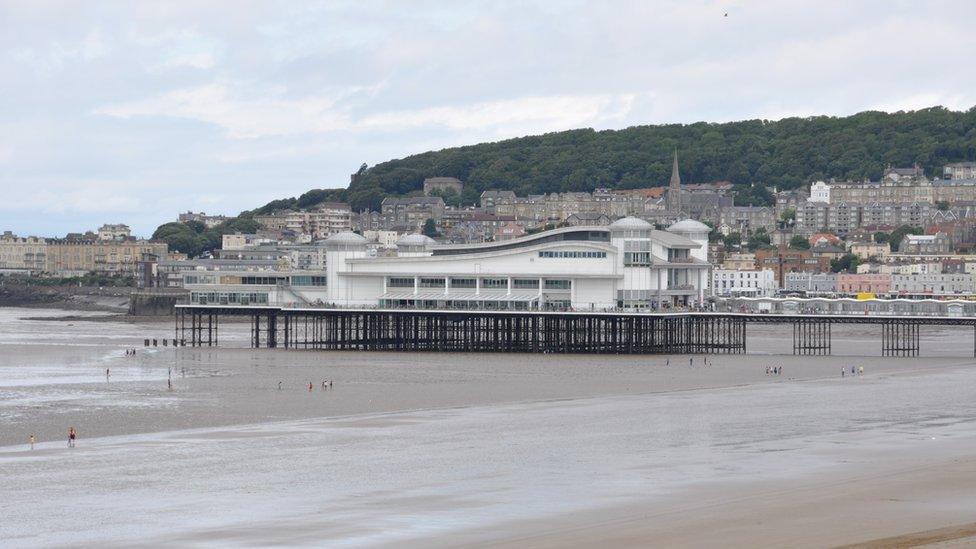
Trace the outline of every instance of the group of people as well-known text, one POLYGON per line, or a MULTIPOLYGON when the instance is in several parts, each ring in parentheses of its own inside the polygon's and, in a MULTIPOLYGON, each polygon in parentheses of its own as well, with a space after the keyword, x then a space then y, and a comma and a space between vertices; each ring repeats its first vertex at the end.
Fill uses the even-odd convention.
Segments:
POLYGON ((131 349, 126 349, 125 355, 128 356, 135 356, 136 354, 136 349, 134 348, 129 348, 131 349))
MULTIPOLYGON (((850 376, 860 375, 864 375, 864 367, 862 366, 856 368, 852 365, 850 368, 850 376)), ((842 377, 845 377, 847 371, 846 367, 842 367, 841 370, 842 377)))
MULTIPOLYGON (((328 389, 332 389, 334 384, 333 380, 323 380, 321 383, 321 389, 324 390, 328 389)), ((307 387, 309 392, 313 391, 314 385, 312 381, 308 381, 307 387)), ((279 381, 277 387, 278 391, 283 389, 283 381, 279 381)))
POLYGON ((773 367, 767 366, 765 371, 766 375, 781 375, 782 373, 783 367, 781 366, 775 366, 773 367))
MULTIPOLYGON (((712 364, 707 356, 702 357, 702 366, 711 366, 712 364)), ((694 366, 694 357, 689 357, 689 366, 692 367, 694 366)), ((665 366, 670 366, 670 358, 667 358, 665 366)))
MULTIPOLYGON (((73 426, 68 429, 67 448, 74 448, 76 439, 76 432, 73 426)), ((28 444, 30 450, 34 450, 36 442, 36 437, 34 434, 30 434, 28 438, 28 444)))

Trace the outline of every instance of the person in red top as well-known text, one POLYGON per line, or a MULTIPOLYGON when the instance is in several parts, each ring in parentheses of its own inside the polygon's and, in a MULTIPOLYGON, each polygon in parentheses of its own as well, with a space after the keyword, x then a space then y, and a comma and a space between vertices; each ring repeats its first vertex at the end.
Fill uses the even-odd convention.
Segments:
POLYGON ((76 433, 74 428, 70 426, 69 430, 68 439, 68 446, 74 449, 75 445, 76 433))

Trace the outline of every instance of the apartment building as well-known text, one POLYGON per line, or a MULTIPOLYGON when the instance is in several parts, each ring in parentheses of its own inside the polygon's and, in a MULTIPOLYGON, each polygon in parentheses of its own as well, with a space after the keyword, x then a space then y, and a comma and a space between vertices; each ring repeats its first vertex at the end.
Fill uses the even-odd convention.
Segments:
POLYGON ((47 267, 47 251, 48 245, 45 239, 37 237, 19 237, 6 230, 0 237, 0 272, 15 272, 32 273, 45 271, 47 267))

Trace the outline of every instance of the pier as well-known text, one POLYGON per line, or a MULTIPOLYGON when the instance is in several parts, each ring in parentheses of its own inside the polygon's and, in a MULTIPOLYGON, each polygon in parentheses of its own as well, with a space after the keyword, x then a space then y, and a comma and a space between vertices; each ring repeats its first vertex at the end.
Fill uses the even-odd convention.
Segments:
POLYGON ((679 313, 413 310, 384 309, 289 308, 260 306, 176 305, 174 338, 196 347, 218 345, 220 319, 227 316, 249 320, 251 348, 383 351, 562 353, 619 354, 696 354, 745 353, 747 348, 747 323, 793 324, 793 353, 799 355, 830 355, 832 329, 834 324, 868 324, 881 325, 881 356, 919 356, 921 326, 973 326, 974 353, 976 357, 976 317, 850 315, 803 315, 736 313, 679 313))

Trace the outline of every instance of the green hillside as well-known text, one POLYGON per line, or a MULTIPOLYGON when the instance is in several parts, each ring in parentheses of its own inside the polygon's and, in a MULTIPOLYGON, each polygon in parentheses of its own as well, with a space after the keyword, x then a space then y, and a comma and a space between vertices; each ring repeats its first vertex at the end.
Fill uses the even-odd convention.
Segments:
POLYGON ((465 181, 464 202, 474 202, 484 189, 495 188, 514 190, 519 195, 561 191, 590 191, 597 187, 624 189, 665 185, 670 175, 672 149, 678 149, 683 182, 731 181, 738 184, 757 183, 791 189, 817 179, 878 179, 886 165, 909 166, 919 162, 931 176, 947 162, 976 160, 976 106, 963 113, 936 107, 917 111, 892 113, 864 112, 846 117, 787 118, 777 121, 751 120, 718 124, 705 123, 638 126, 620 130, 573 130, 429 152, 380 163, 366 170, 354 181, 345 197, 355 209, 376 208, 384 196, 405 194, 420 189, 424 178, 432 176, 453 176, 465 181))

